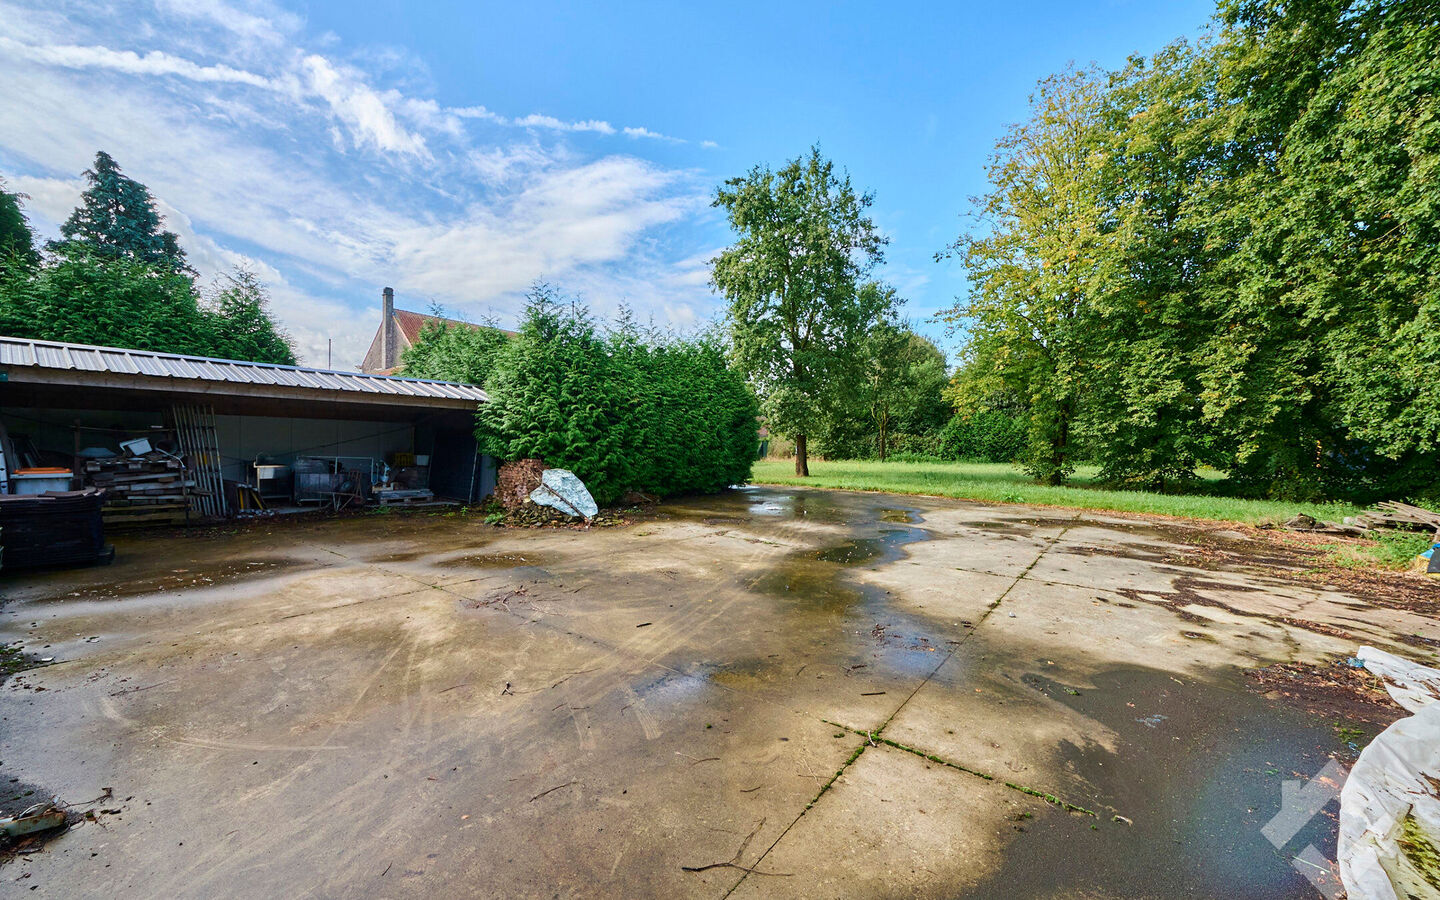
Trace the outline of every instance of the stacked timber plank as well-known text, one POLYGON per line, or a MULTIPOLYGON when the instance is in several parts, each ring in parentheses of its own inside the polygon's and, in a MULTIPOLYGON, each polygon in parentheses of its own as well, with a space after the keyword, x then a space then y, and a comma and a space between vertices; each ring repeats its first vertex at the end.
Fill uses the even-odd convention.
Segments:
POLYGON ((84 469, 88 483, 107 491, 107 500, 104 510, 105 524, 119 526, 131 524, 179 524, 185 522, 187 509, 197 492, 196 483, 180 460, 153 451, 144 455, 87 460, 84 469))
POLYGON ((1307 515, 1299 514, 1285 523, 1285 527, 1293 531, 1298 531, 1339 534, 1366 535, 1377 529, 1429 530, 1435 532, 1436 540, 1440 542, 1440 514, 1422 508, 1396 501, 1381 501, 1373 509, 1354 517, 1345 517, 1341 523, 1319 521, 1307 515))
POLYGON ((1375 508, 1356 517, 1345 519, 1345 524, 1365 529, 1392 527, 1414 527, 1427 528, 1440 534, 1440 515, 1426 509, 1395 501, 1385 501, 1376 504, 1375 508))

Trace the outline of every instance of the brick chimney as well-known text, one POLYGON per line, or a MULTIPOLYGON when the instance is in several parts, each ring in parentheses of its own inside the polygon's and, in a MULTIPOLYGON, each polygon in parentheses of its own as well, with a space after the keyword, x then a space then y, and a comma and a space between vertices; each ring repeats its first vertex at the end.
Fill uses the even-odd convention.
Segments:
POLYGON ((392 287, 384 287, 382 291, 382 307, 381 368, 388 370, 397 364, 398 337, 395 332, 394 311, 394 293, 392 287))

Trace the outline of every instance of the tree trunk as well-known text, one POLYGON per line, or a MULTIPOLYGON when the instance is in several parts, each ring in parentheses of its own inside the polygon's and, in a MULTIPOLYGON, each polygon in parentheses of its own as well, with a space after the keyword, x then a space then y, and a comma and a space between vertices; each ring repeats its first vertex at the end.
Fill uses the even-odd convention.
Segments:
POLYGON ((807 451, 807 435, 800 434, 795 437, 795 473, 797 477, 809 477, 807 451))
POLYGON ((882 419, 879 427, 878 440, 878 451, 879 461, 884 462, 887 457, 887 429, 885 420, 882 419))
POLYGON ((1047 480, 1050 485, 1059 486, 1063 485, 1065 481, 1064 467, 1068 456, 1068 439, 1070 420, 1070 411, 1067 403, 1061 403, 1058 410, 1059 416, 1058 433, 1052 445, 1052 467, 1047 480))

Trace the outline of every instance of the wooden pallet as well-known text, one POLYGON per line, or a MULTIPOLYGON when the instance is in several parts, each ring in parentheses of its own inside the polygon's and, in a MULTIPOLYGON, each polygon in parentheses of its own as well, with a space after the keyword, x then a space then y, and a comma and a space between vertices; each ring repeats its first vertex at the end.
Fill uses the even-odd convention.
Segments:
POLYGON ((374 496, 381 506, 409 506, 432 503, 434 499, 434 493, 427 489, 419 489, 415 490, 406 490, 375 492, 374 496))

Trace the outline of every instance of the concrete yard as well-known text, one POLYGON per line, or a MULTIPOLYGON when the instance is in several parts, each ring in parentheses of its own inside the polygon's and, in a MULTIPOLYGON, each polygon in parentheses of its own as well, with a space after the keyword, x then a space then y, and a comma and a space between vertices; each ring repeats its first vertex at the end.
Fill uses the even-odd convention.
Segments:
POLYGON ((55 663, 11 678, 0 690, 0 772, 8 787, 79 804, 114 789, 96 814, 35 852, 0 864, 0 894, 37 897, 365 896, 702 897, 1316 897, 1295 857, 1307 848, 1334 859, 1334 805, 1274 847, 1261 830, 1280 808, 1284 780, 1312 778, 1343 745, 1335 721, 1247 688, 1244 670, 1284 661, 1321 662, 1366 643, 1431 660, 1440 624, 1424 610, 1326 587, 1268 542, 1217 529, 1077 512, 873 494, 752 488, 666 504, 630 526, 589 530, 493 528, 474 517, 397 514, 119 538, 113 566, 1 579, 0 637, 55 663))

